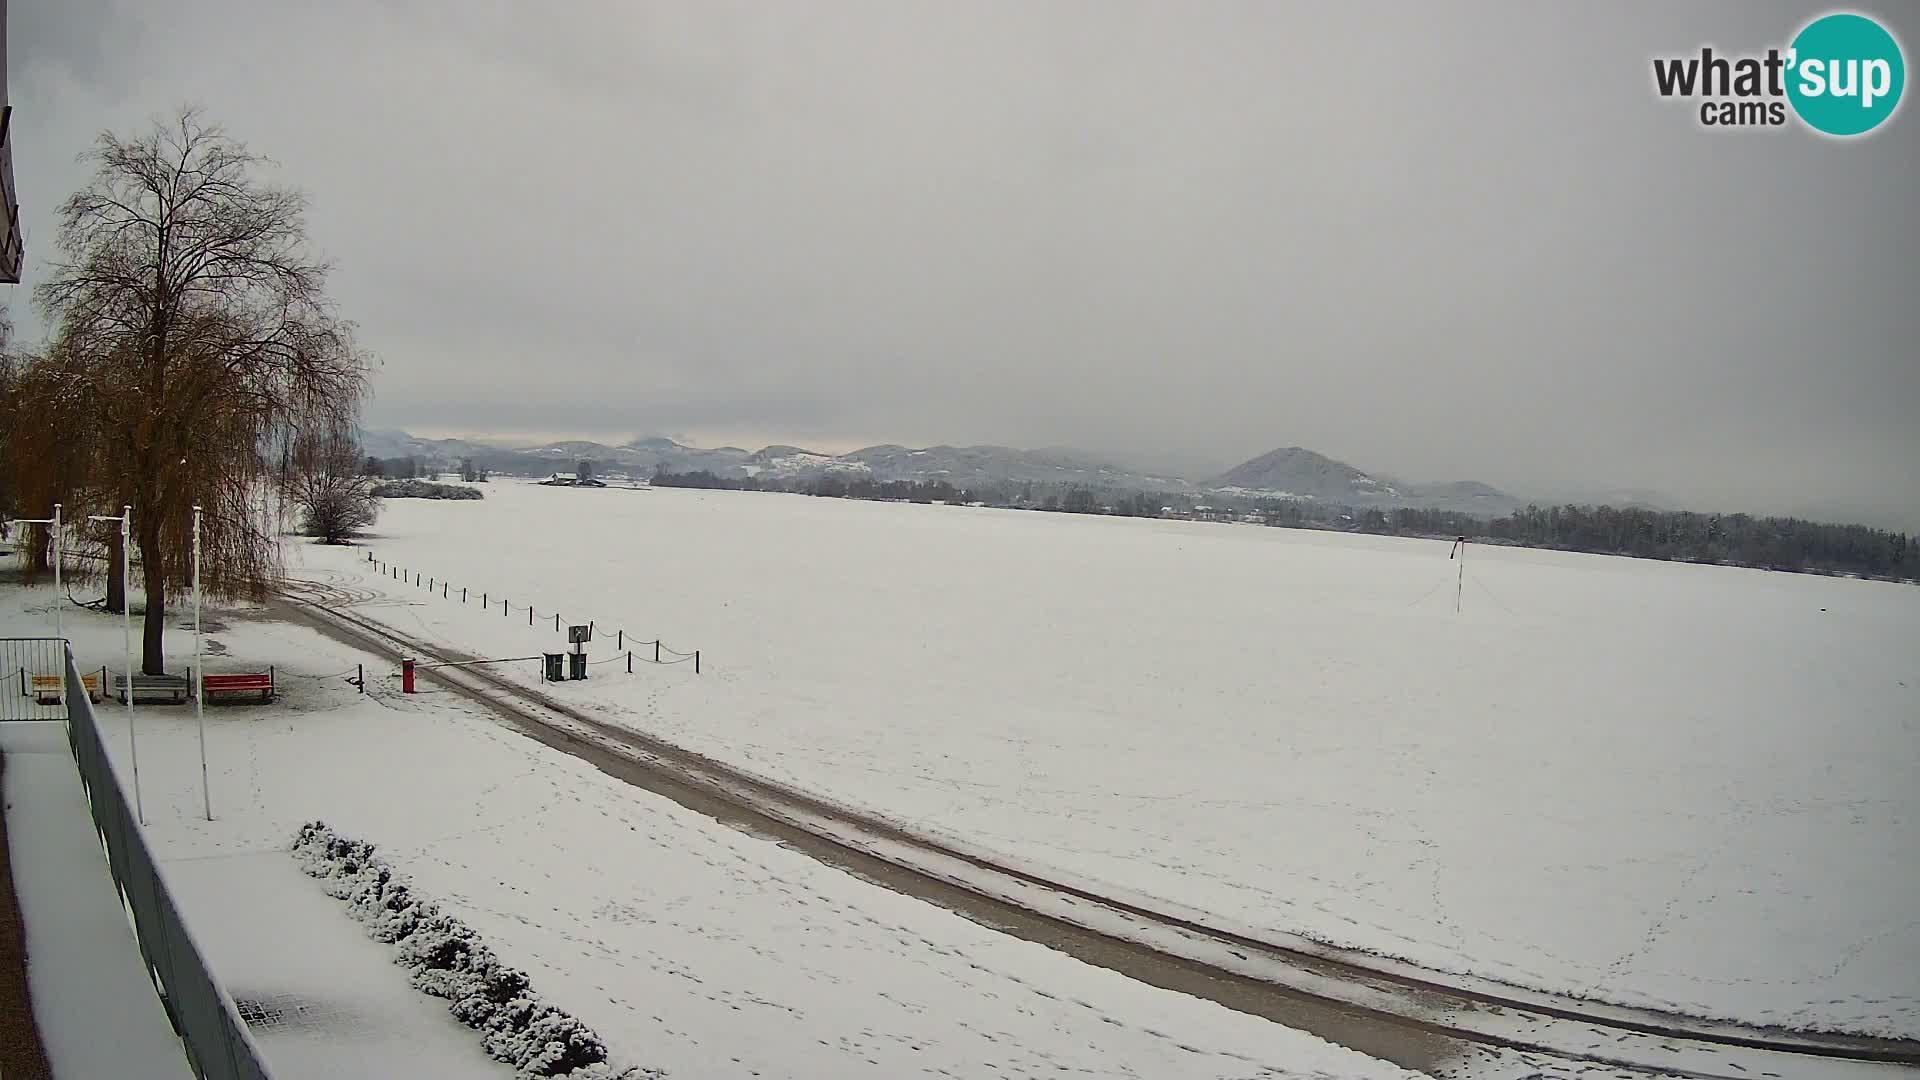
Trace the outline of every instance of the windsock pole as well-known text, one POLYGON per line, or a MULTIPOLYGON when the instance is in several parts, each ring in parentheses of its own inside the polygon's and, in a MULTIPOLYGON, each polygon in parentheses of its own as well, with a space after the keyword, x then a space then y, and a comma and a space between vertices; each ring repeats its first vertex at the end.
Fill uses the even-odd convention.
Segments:
POLYGON ((1464 568, 1464 556, 1468 540, 1464 535, 1456 538, 1449 555, 1451 561, 1458 555, 1458 566, 1456 582, 1456 614, 1461 610, 1461 600, 1463 588, 1464 568))

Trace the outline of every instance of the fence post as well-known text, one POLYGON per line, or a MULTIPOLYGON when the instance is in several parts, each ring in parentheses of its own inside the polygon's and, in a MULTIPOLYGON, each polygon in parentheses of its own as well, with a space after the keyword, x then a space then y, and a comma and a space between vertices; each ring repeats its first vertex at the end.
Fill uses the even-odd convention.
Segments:
POLYGON ((402 660, 403 694, 415 694, 415 660, 409 657, 402 660))
POLYGON ((442 584, 443 598, 448 598, 450 586, 445 582, 443 580, 442 584))
POLYGON ((620 650, 624 648, 623 640, 624 630, 617 630, 616 649, 620 650))
POLYGON ((701 671, 701 665, 700 650, 696 649, 694 653, 695 669, 696 675, 699 675, 701 671))
POLYGON ((660 663, 661 657, 661 643, 658 638, 654 643, 654 663, 660 663))
POLYGON ((554 618, 556 633, 561 628, 561 616, 556 612, 554 618))
POLYGON ((530 604, 529 606, 529 625, 534 626, 534 611, 530 604))
POLYGON ((626 655, 627 663, 627 673, 632 675, 633 669, 633 660, 631 651, 628 651, 626 655))
POLYGON ((462 600, 464 605, 467 601, 467 597, 468 589, 465 587, 463 587, 463 595, 462 600))
POLYGON ((363 664, 356 664, 357 674, 357 685, 361 694, 365 695, 364 674, 364 668, 363 664))

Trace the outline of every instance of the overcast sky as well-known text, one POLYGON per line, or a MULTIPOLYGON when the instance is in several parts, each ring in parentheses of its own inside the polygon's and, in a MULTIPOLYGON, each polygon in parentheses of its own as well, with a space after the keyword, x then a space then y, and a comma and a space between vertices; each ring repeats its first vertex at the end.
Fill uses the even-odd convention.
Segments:
MULTIPOLYGON (((104 126, 127 131, 187 101, 279 163, 277 178, 309 192, 315 245, 338 263, 332 290, 379 362, 368 424, 437 434, 675 436, 703 444, 788 442, 837 450, 874 442, 1078 445, 1142 466, 1218 467, 1295 443, 1407 480, 1476 478, 1528 495, 1639 486, 1708 508, 1843 514, 1920 529, 1920 117, 1910 102, 1875 136, 1842 144, 1801 130, 1705 132, 1692 107, 1653 96, 1651 57, 1782 45, 1817 5, 1387 5, 1070 2, 307 4, 13 0, 8 86, 30 285, 51 253, 53 208, 85 175, 74 159, 104 126)), ((1913 66, 1920 16, 1906 6, 1865 5, 1902 37, 1913 66)), ((22 337, 43 335, 24 286, 10 291, 22 337)))

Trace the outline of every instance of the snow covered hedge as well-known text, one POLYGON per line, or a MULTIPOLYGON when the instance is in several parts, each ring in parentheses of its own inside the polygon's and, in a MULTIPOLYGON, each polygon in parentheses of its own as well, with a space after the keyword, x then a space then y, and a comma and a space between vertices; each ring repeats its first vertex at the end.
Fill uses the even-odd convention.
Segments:
POLYGON ((514 1065, 524 1076, 590 1080, 650 1080, 667 1075, 661 1070, 637 1067, 614 1071, 601 1038, 578 1019, 540 1000, 525 973, 500 961, 469 927, 414 891, 409 882, 375 854, 374 845, 345 837, 318 821, 302 826, 292 844, 292 853, 306 873, 321 880, 327 894, 347 902, 350 915, 365 924, 369 937, 396 946, 395 962, 411 970, 410 982, 422 992, 448 1000, 453 1016, 481 1033, 483 1046, 490 1057, 514 1065))
POLYGON ((371 494, 377 498, 407 498, 473 500, 484 499, 484 493, 478 488, 413 479, 405 479, 380 483, 372 487, 371 494))

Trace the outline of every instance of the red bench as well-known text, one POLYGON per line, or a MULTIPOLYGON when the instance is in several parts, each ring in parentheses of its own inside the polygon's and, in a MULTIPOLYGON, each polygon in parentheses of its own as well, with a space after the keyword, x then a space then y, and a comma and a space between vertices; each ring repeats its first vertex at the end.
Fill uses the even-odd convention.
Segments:
POLYGON ((203 691, 207 696, 246 693, 259 693, 263 702, 272 700, 276 693, 272 669, 264 673, 209 673, 202 676, 203 691))

